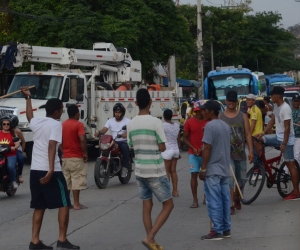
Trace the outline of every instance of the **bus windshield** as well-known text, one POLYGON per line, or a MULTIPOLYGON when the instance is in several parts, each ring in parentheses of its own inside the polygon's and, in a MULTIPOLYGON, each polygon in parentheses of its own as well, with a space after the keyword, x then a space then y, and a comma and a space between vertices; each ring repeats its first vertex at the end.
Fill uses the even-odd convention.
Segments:
POLYGON ((251 84, 253 89, 253 83, 251 80, 252 75, 247 75, 243 74, 239 75, 240 74, 235 74, 233 75, 224 75, 211 77, 211 80, 216 90, 216 95, 219 101, 220 100, 225 100, 226 94, 229 90, 233 90, 237 92, 239 97, 240 96, 244 96, 250 93, 251 91, 251 84))
MULTIPOLYGON (((47 100, 53 98, 59 98, 60 93, 63 80, 63 76, 45 75, 16 75, 13 80, 7 94, 20 90, 20 87, 29 86, 35 86, 35 88, 30 89, 31 94, 31 98, 34 99, 47 100)), ((13 95, 12 94, 11 98, 22 98, 23 94, 21 93, 17 93, 13 95)))

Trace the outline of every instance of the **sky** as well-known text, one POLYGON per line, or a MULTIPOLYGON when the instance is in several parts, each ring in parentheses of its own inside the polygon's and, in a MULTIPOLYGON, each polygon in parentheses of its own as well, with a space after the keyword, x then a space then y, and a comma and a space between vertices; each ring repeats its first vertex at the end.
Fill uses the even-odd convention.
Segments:
MULTIPOLYGON (((283 26, 283 28, 287 28, 296 24, 300 24, 300 2, 296 2, 295 0, 252 0, 252 4, 250 5, 254 12, 262 12, 264 11, 269 12, 267 11, 277 12, 281 14, 282 18, 281 22, 283 26)), ((201 0, 202 5, 212 6, 219 7, 224 6, 224 0, 201 0)), ((180 4, 185 4, 189 3, 193 5, 197 5, 197 0, 180 0, 180 4)), ((235 0, 235 2, 241 2, 241 0, 235 0)))

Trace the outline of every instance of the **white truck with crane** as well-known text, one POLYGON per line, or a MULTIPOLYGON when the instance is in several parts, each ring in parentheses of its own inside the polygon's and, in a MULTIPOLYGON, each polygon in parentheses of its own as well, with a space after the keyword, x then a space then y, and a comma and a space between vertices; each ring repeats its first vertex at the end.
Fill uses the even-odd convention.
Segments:
MULTIPOLYGON (((0 46, 0 70, 4 67, 10 69, 21 67, 24 62, 47 63, 51 64, 51 69, 47 71, 35 71, 32 65, 29 72, 16 73, 9 88, 7 94, 17 91, 23 86, 36 86, 31 90, 32 96, 32 105, 34 113, 34 117, 43 117, 46 115, 45 108, 46 101, 51 98, 59 98, 63 101, 64 109, 61 119, 63 121, 68 119, 66 109, 69 105, 75 104, 79 107, 80 113, 80 121, 84 123, 86 135, 89 144, 95 145, 99 140, 94 137, 95 129, 90 125, 95 123, 98 128, 102 128, 107 120, 113 116, 112 108, 117 102, 121 102, 126 108, 126 116, 130 119, 137 115, 138 109, 135 104, 136 92, 138 88, 147 88, 148 86, 142 84, 141 63, 133 60, 125 48, 116 48, 112 43, 94 43, 93 50, 85 50, 54 47, 34 46, 19 43, 2 46, 0 46)), ((33 140, 33 134, 29 127, 25 112, 25 102, 21 93, 17 93, 6 98, 0 98, 0 116, 9 113, 19 116, 19 127, 24 135, 26 143, 26 147, 25 151, 28 158, 31 159, 33 140)), ((169 90, 149 91, 152 99, 151 115, 161 118, 164 109, 172 109, 174 115, 174 119, 179 119, 177 102, 181 94, 178 87, 169 90)))

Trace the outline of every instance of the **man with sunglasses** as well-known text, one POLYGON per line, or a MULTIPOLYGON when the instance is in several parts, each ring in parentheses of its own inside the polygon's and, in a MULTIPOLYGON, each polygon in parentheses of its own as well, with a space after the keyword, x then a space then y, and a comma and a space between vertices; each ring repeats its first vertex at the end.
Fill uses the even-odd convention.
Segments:
POLYGON ((8 152, 3 153, 6 155, 7 159, 7 164, 9 179, 12 183, 13 188, 16 189, 18 188, 18 185, 16 181, 16 167, 15 169, 17 158, 16 153, 17 153, 16 149, 20 146, 20 142, 13 142, 13 137, 15 136, 13 130, 13 128, 11 128, 11 122, 9 118, 4 115, 0 120, 1 128, 2 128, 0 132, 0 144, 4 144, 9 145, 11 150, 8 152))
POLYGON ((292 118, 294 125, 295 138, 294 145, 294 157, 298 162, 300 165, 300 108, 299 110, 300 102, 300 95, 294 95, 292 99, 292 118))
MULTIPOLYGON (((249 161, 252 162, 254 157, 253 152, 252 141, 250 129, 249 120, 246 114, 238 110, 237 111, 238 100, 236 91, 231 90, 227 92, 226 97, 225 104, 226 102, 226 108, 224 112, 220 114, 220 119, 227 123, 230 127, 231 131, 231 165, 241 189, 244 185, 244 182, 246 178, 247 166, 246 162, 247 158, 245 148, 245 139, 247 142, 249 151, 248 158, 249 161)), ((241 206, 240 197, 237 188, 234 191, 234 181, 232 175, 229 180, 231 203, 230 212, 232 216, 235 212, 235 209, 240 210, 241 206)))

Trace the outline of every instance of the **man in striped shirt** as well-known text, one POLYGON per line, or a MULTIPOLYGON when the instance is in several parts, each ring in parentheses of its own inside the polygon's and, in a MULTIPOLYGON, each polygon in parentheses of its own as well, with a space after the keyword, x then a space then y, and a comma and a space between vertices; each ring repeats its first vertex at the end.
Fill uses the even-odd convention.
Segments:
POLYGON ((166 176, 166 172, 163 160, 161 154, 166 148, 165 146, 166 138, 161 120, 149 115, 152 102, 150 95, 147 89, 138 89, 136 99, 136 104, 139 108, 139 114, 129 122, 127 126, 128 140, 129 145, 134 147, 135 155, 135 172, 139 195, 139 196, 143 201, 143 220, 147 236, 142 242, 148 249, 158 250, 162 250, 163 248, 155 242, 154 238, 169 216, 174 206, 173 203, 170 184, 166 176), (151 213, 153 205, 152 198, 153 193, 163 205, 162 210, 155 221, 154 225, 152 225, 151 213))

